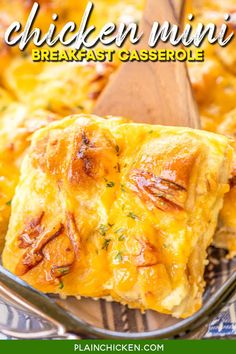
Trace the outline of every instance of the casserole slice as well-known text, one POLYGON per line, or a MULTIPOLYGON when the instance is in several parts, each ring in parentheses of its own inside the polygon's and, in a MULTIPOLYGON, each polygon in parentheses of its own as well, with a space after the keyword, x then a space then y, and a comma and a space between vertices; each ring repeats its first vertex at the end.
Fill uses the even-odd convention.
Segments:
POLYGON ((130 123, 121 118, 105 119, 87 115, 71 116, 37 131, 33 136, 31 146, 22 164, 20 181, 12 205, 12 213, 3 256, 3 265, 42 292, 57 293, 63 296, 69 295, 111 299, 141 310, 150 309, 180 317, 188 317, 200 308, 204 284, 203 274, 206 263, 206 250, 212 240, 216 226, 218 214, 222 206, 224 194, 229 190, 228 181, 231 167, 232 149, 226 137, 187 128, 167 127, 130 123))

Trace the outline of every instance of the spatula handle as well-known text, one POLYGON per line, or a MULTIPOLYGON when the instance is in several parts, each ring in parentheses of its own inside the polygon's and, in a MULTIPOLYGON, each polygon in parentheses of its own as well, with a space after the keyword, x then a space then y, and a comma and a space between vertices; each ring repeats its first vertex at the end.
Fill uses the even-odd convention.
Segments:
POLYGON ((171 7, 173 8, 173 11, 175 15, 176 19, 180 25, 183 18, 184 12, 184 11, 186 3, 186 0, 167 0, 167 2, 169 2, 171 7))
MULTIPOLYGON (((196 128, 200 128, 200 122, 197 107, 194 99, 186 65, 184 62, 130 62, 124 63, 113 77, 98 100, 93 113, 103 116, 106 115, 123 116, 138 122, 177 126, 186 126, 196 128)), ((142 28, 144 35, 141 41, 132 49, 150 49, 148 45, 148 41, 153 22, 157 21, 160 23, 167 21, 173 24, 178 24, 183 13, 185 1, 181 0, 147 0, 146 8, 143 15, 142 28)), ((155 49, 178 50, 168 42, 166 43, 159 43, 155 49)))

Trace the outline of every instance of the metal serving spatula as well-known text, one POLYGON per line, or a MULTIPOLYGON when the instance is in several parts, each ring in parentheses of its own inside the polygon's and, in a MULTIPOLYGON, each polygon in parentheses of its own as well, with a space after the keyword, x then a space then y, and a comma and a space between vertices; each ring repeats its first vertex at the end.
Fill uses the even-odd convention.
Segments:
MULTIPOLYGON (((200 122, 197 108, 193 97, 189 78, 185 62, 148 62, 129 62, 122 64, 120 68, 101 95, 97 102, 94 111, 95 114, 103 116, 110 115, 127 117, 137 122, 178 126, 186 126, 194 128, 200 128, 200 122)), ((150 49, 148 46, 148 40, 153 22, 157 21, 162 24, 164 21, 168 21, 172 24, 178 24, 184 11, 185 0, 148 0, 145 8, 141 28, 144 33, 142 40, 132 49, 150 49)), ((169 43, 161 43, 154 49, 180 49, 173 46, 169 43)))

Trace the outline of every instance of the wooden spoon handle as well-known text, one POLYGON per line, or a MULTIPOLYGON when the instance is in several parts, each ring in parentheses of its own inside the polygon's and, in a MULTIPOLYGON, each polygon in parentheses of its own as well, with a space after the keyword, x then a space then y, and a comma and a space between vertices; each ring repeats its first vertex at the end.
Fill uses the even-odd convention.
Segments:
POLYGON ((186 0, 167 0, 168 3, 169 1, 171 8, 172 6, 173 11, 175 16, 176 22, 177 23, 181 24, 181 21, 183 17, 186 4, 186 0))
MULTIPOLYGON (((125 116, 139 122, 178 126, 187 126, 195 128, 200 128, 200 122, 198 113, 192 93, 191 86, 186 65, 182 62, 130 62, 124 63, 110 81, 106 88, 98 100, 93 113, 104 116, 105 115, 125 116)), ((161 23, 168 21, 172 24, 176 24, 180 18, 183 11, 184 0, 148 0, 143 16, 142 29, 145 34, 139 44, 133 48, 138 50, 148 48, 148 38, 154 21, 161 23)), ((169 43, 159 43, 155 49, 170 49, 175 50, 179 48, 174 47, 169 43)))

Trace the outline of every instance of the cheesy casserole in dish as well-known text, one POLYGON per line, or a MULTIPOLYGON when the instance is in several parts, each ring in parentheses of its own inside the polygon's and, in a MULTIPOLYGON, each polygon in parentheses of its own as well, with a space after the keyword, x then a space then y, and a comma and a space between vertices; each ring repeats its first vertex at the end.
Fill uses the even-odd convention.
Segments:
POLYGON ((3 265, 38 289, 45 292, 79 296, 109 297, 135 308, 151 309, 181 317, 189 316, 201 307, 201 299, 204 286, 203 274, 206 261, 206 250, 210 243, 216 226, 218 213, 222 206, 224 194, 228 191, 228 181, 231 165, 232 150, 225 137, 190 129, 126 123, 117 118, 104 119, 93 116, 71 116, 57 123, 53 123, 35 133, 29 152, 22 165, 21 178, 12 204, 12 215, 3 256, 3 265))
MULTIPOLYGON (((17 49, 3 46, 0 51, 0 64, 3 69, 0 74, 0 248, 2 249, 7 234, 3 257, 3 265, 38 289, 47 292, 70 295, 112 299, 142 310, 151 309, 179 317, 188 317, 199 309, 204 288, 203 272, 207 262, 206 249, 212 242, 219 247, 228 248, 230 258, 236 254, 236 207, 235 160, 235 150, 236 114, 236 53, 234 40, 227 48, 205 45, 205 63, 189 63, 189 71, 195 96, 199 107, 203 129, 207 132, 181 128, 154 126, 131 123, 122 118, 105 119, 90 115, 97 99, 120 63, 33 63, 30 56, 31 47, 22 55, 17 49)), ((140 21, 145 0, 111 1, 95 0, 96 14, 91 20, 98 28, 107 22, 140 21)), ((222 23, 223 15, 227 12, 231 14, 233 20, 236 12, 236 0, 188 0, 188 12, 195 13, 195 21, 222 23)), ((74 18, 76 12, 79 21, 87 1, 70 0, 63 3, 57 0, 41 1, 41 13, 36 22, 39 27, 47 29, 53 12, 59 13, 58 26, 74 18)), ((15 17, 24 23, 34 1, 14 0, 0 0, 0 38, 15 17)))

